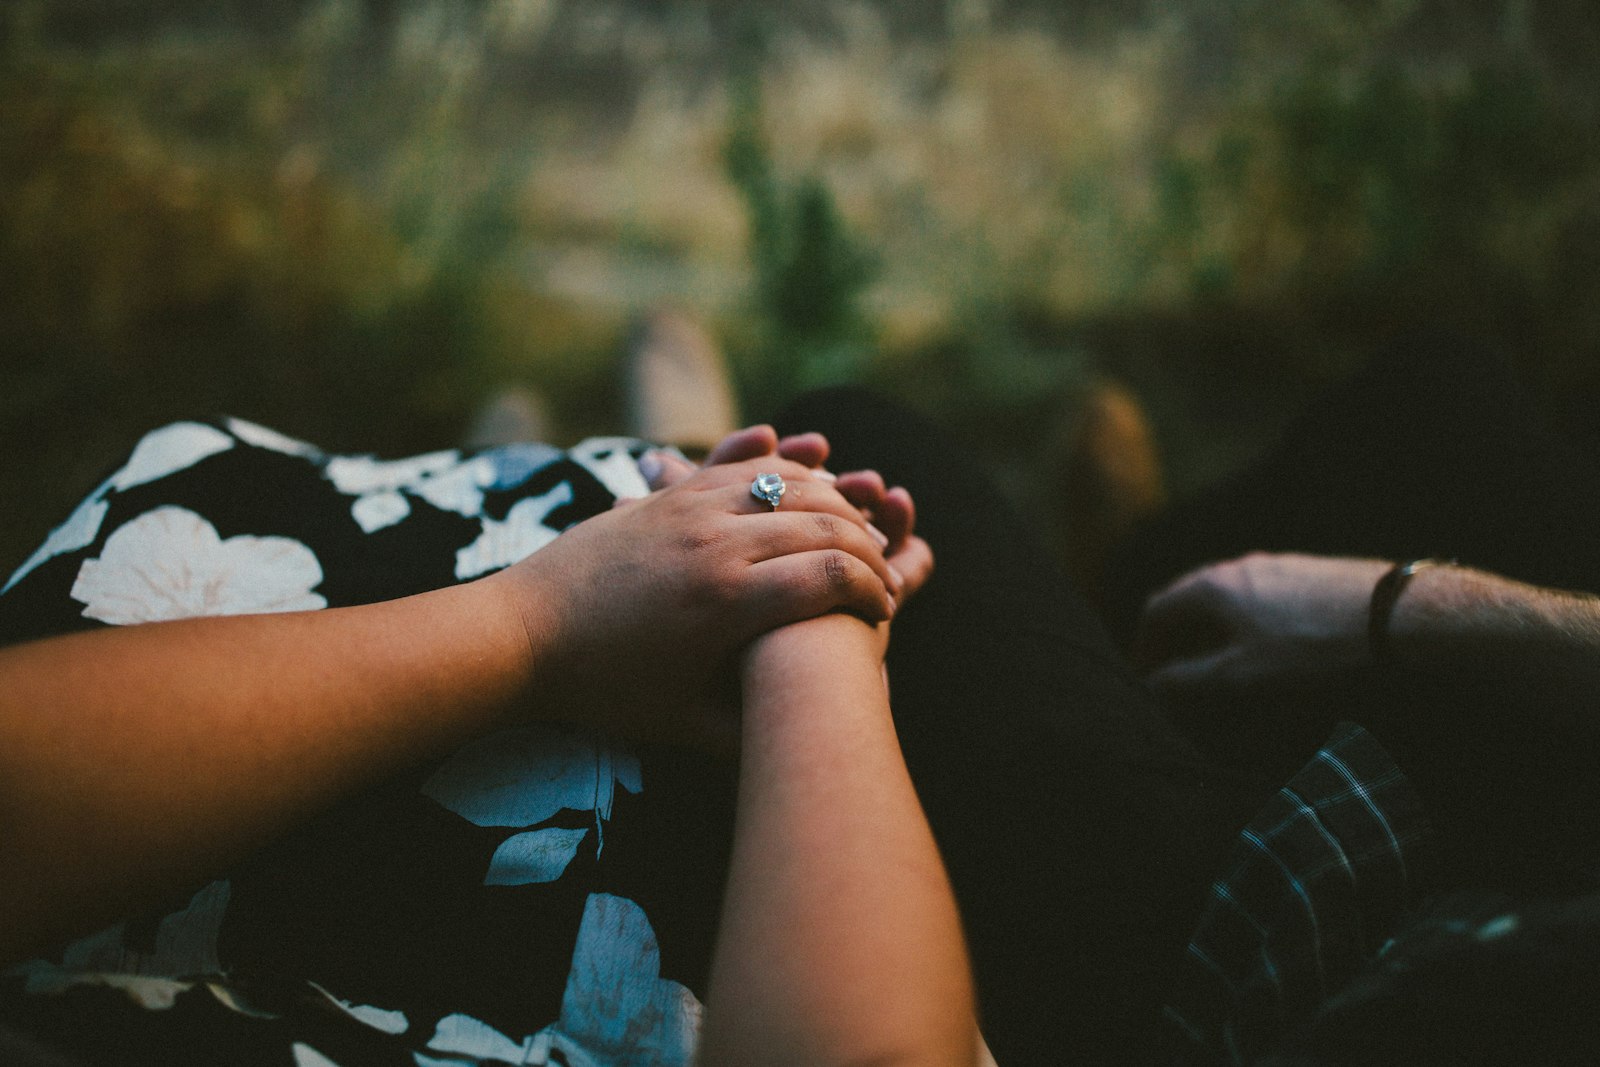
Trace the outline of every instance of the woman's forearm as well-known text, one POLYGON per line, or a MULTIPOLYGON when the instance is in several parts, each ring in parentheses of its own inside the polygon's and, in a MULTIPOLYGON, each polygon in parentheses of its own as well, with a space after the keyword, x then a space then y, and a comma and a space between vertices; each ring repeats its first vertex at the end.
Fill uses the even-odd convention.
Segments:
POLYGON ((714 963, 702 1053, 703 1064, 973 1063, 975 1027, 968 963, 953 896, 899 751, 870 628, 853 618, 834 616, 802 623, 764 638, 747 658, 738 814, 730 880, 714 963))
POLYGON ((500 583, 485 581, 380 604, 315 612, 199 619, 90 632, 0 650, 0 899, 0 961, 112 917, 186 881, 207 876, 263 841, 364 785, 449 748, 495 725, 519 704, 534 668, 528 637, 500 583))

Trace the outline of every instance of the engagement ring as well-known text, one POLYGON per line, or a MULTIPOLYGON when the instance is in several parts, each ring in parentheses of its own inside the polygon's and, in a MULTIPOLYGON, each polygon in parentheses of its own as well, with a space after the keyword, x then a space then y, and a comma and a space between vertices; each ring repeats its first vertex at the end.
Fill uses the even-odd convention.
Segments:
POLYGON ((780 475, 773 473, 766 473, 757 475, 751 485, 751 491, 752 495, 764 501, 776 510, 786 490, 786 485, 780 475))

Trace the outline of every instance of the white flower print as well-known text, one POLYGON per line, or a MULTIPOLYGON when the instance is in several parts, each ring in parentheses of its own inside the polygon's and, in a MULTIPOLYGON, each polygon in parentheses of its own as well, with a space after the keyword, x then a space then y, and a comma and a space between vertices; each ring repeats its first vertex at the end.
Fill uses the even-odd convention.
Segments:
POLYGON ((203 459, 234 447, 234 441, 219 430, 201 423, 179 422, 148 432, 136 445, 126 463, 83 501, 74 511, 12 575, 0 592, 4 593, 36 568, 56 556, 86 547, 93 542, 109 509, 106 497, 113 490, 123 491, 155 480, 191 466, 203 459))
POLYGON ((369 534, 396 524, 410 515, 411 507, 404 495, 398 491, 382 491, 367 494, 358 498, 351 508, 352 516, 364 532, 369 534))
POLYGON ((387 1010, 368 1005, 357 1005, 337 997, 316 982, 307 983, 342 1012, 367 1025, 388 1034, 402 1034, 409 1028, 409 1021, 402 1011, 387 1010))
POLYGON ((703 1009, 688 987, 660 977, 660 954, 657 939, 644 911, 636 903, 621 897, 599 893, 589 895, 581 924, 558 1022, 551 1028, 553 1045, 565 1052, 570 1063, 580 1051, 587 1053, 594 1063, 628 1067, 655 1065, 686 1065, 692 1061, 703 1009))
POLYGON ((492 464, 495 470, 495 479, 491 488, 502 491, 511 490, 527 482, 535 473, 562 458, 564 453, 551 445, 535 442, 518 442, 493 448, 480 454, 481 458, 492 464))
POLYGON ((93 542, 109 509, 109 505, 103 498, 103 488, 83 501, 67 520, 52 532, 41 547, 20 566, 13 574, 0 594, 4 593, 37 567, 55 556, 85 547, 93 542))
POLYGON ((397 489, 455 466, 461 457, 459 451, 451 449, 390 461, 381 461, 369 456, 333 456, 325 466, 325 475, 341 493, 354 495, 397 489))
POLYGON ((474 518, 482 513, 484 489, 496 486, 500 476, 495 461, 484 455, 463 461, 458 450, 447 450, 394 461, 381 461, 368 456, 335 456, 326 463, 325 474, 341 492, 358 497, 352 508, 352 516, 367 534, 399 522, 410 514, 410 505, 403 494, 416 495, 439 509, 474 518))
POLYGON ((311 549, 291 538, 239 535, 223 541, 212 524, 188 509, 168 506, 154 509, 121 526, 108 537, 99 557, 83 562, 70 594, 85 605, 83 616, 118 625, 203 616, 292 611, 326 607, 326 599, 310 591, 322 582, 323 569, 311 549))
POLYGON ((556 1062, 574 1067, 687 1067, 693 1060, 703 1013, 702 1005, 686 986, 660 977, 660 954, 656 936, 643 910, 631 900, 607 894, 589 895, 574 950, 559 1019, 536 1034, 516 1040, 467 1015, 457 1014, 442 1019, 426 1048, 437 1055, 414 1053, 417 1067, 461 1067, 489 1060, 543 1067, 556 1062))
POLYGON ((457 551, 455 573, 458 580, 465 581, 497 569, 514 564, 555 539, 560 532, 544 524, 544 520, 555 510, 573 501, 571 484, 562 483, 541 496, 522 499, 511 507, 503 521, 484 516, 482 520, 482 533, 470 544, 457 551))
POLYGON ((322 456, 321 450, 312 445, 263 426, 237 418, 230 418, 225 422, 228 428, 235 436, 249 444, 288 455, 315 458, 322 456))
POLYGON ((187 468, 212 455, 228 450, 234 446, 233 439, 216 428, 196 422, 179 422, 147 433, 136 446, 127 463, 110 480, 111 487, 121 491, 150 482, 187 468))
POLYGON ((648 495, 649 489, 630 450, 641 447, 637 439, 626 437, 597 437, 583 440, 569 451, 569 457, 587 470, 614 496, 620 498, 639 498, 648 495))
POLYGON ((463 462, 451 469, 420 480, 407 486, 409 490, 440 509, 454 512, 469 517, 481 515, 483 504, 483 490, 495 484, 497 477, 496 465, 486 457, 478 457, 463 462))
POLYGON ((295 1067, 340 1067, 337 1063, 316 1049, 302 1042, 293 1042, 292 1051, 295 1061, 295 1067))
POLYGON ((414 1053, 415 1061, 421 1067, 460 1067, 488 1060, 517 1064, 541 1064, 545 1061, 532 1059, 534 1038, 525 1038, 520 1042, 513 1041, 498 1030, 468 1015, 457 1013, 441 1019, 427 1048, 447 1054, 448 1059, 414 1053))

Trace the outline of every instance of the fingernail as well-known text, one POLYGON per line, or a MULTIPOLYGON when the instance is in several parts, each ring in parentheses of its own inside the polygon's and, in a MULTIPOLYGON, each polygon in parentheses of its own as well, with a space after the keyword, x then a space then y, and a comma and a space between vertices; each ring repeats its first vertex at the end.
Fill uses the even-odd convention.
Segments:
POLYGON ((898 605, 897 598, 892 594, 888 594, 889 613, 891 617, 897 613, 898 605))
POLYGON ((881 548, 887 547, 890 541, 885 534, 872 523, 867 523, 867 530, 881 548))
POLYGON ((820 480, 830 483, 837 482, 837 475, 825 468, 817 467, 812 469, 813 476, 820 480))
POLYGON ((638 470, 647 483, 653 485, 659 478, 663 469, 663 463, 659 455, 654 451, 649 451, 640 456, 637 462, 638 470))
POLYGON ((903 588, 904 580, 902 573, 893 565, 889 563, 888 570, 897 588, 903 588))

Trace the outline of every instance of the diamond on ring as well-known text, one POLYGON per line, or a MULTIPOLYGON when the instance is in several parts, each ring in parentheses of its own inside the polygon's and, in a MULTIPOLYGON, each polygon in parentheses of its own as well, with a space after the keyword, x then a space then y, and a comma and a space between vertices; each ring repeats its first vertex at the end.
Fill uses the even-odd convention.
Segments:
POLYGON ((786 485, 781 476, 775 473, 764 473, 757 476, 751 484, 751 491, 752 495, 764 501, 776 510, 786 490, 786 485))

